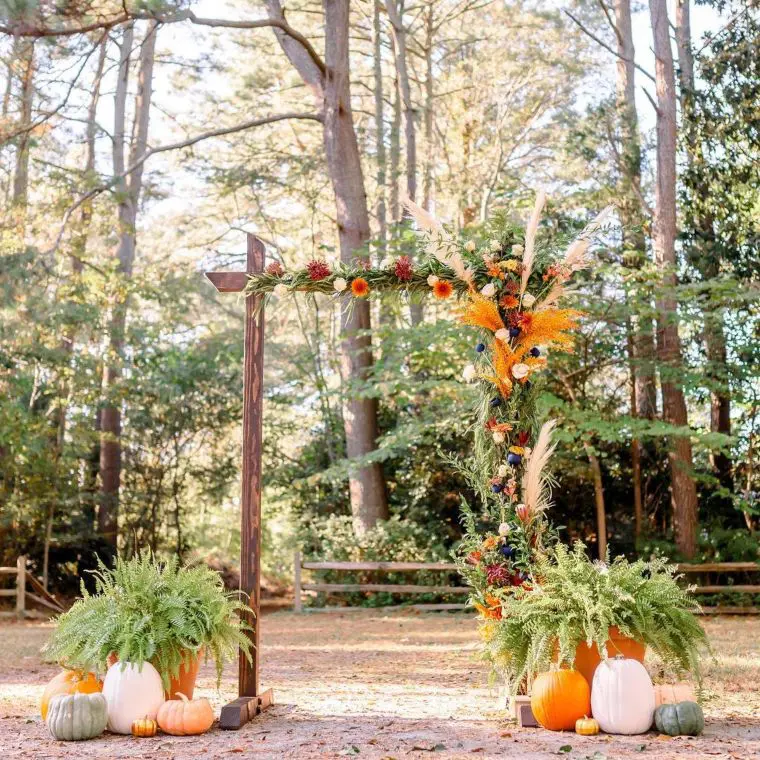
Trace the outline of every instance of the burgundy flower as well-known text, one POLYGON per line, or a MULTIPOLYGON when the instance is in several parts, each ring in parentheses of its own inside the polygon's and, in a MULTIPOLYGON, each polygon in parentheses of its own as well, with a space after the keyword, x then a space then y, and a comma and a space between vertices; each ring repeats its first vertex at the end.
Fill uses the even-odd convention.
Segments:
POLYGON ((517 445, 521 447, 525 447, 529 440, 530 436, 529 432, 525 431, 518 432, 517 441, 517 445))
POLYGON ((413 273, 412 262, 408 256, 405 255, 398 258, 395 263, 394 272, 398 279, 403 282, 407 282, 412 279, 413 273))
POLYGON ((511 581, 511 572, 504 566, 496 564, 492 564, 485 567, 488 584, 494 586, 500 586, 509 585, 511 581))
POLYGON ((324 279, 331 274, 330 268, 328 266, 324 261, 318 260, 311 260, 306 266, 310 279, 316 281, 324 279))
POLYGON ((284 269, 281 263, 277 261, 274 261, 267 265, 265 270, 266 274, 278 277, 282 277, 284 274, 284 269))

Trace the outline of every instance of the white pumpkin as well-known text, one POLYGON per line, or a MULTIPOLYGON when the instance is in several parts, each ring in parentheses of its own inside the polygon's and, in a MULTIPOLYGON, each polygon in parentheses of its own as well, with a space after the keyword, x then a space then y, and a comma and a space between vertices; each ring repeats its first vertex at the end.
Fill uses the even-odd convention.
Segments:
POLYGON ((642 664, 635 660, 620 656, 604 661, 597 667, 593 679, 591 695, 592 714, 605 733, 628 735, 646 733, 652 725, 655 706, 655 695, 651 678, 642 664))
POLYGON ((103 693, 108 705, 108 729, 113 732, 123 734, 130 734, 133 721, 146 718, 155 720, 159 708, 164 702, 164 690, 161 678, 157 670, 149 663, 144 663, 141 667, 133 663, 118 662, 109 668, 103 683, 103 693))

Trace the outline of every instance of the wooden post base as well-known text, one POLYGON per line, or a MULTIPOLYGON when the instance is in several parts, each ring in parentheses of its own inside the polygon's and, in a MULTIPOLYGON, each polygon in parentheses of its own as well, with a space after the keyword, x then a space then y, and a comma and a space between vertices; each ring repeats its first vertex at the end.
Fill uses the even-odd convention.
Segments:
POLYGON ((275 703, 272 689, 268 690, 257 696, 242 696, 224 706, 221 711, 219 725, 221 729, 237 730, 263 711, 275 703))

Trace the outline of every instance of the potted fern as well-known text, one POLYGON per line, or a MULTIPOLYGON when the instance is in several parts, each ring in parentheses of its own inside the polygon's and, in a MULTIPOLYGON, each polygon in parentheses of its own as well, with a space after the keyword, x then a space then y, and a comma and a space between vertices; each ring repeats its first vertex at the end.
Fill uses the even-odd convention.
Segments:
POLYGON ((103 672, 115 659, 139 665, 148 661, 159 671, 167 694, 181 691, 191 698, 200 658, 204 655, 214 659, 219 683, 225 661, 235 658, 240 647, 250 658, 251 643, 246 634, 247 626, 239 614, 250 610, 235 593, 227 592, 218 573, 205 566, 181 566, 176 556, 161 562, 148 550, 130 559, 117 559, 112 570, 99 561, 99 569, 95 571, 96 591, 90 595, 82 584, 82 596, 69 611, 59 616, 51 639, 44 649, 46 658, 69 668, 103 672))
POLYGON ((535 583, 499 594, 500 618, 491 622, 485 640, 485 656, 506 679, 513 691, 538 672, 548 670, 552 663, 579 667, 580 658, 589 659, 589 651, 596 650, 601 658, 614 655, 625 641, 638 644, 643 660, 643 646, 649 646, 666 666, 678 672, 691 672, 699 678, 699 650, 707 645, 706 635, 695 616, 698 606, 692 595, 676 583, 675 569, 663 559, 629 562, 623 556, 606 563, 589 561, 582 543, 578 542, 571 548, 559 543, 545 554, 537 556, 531 572, 535 583))

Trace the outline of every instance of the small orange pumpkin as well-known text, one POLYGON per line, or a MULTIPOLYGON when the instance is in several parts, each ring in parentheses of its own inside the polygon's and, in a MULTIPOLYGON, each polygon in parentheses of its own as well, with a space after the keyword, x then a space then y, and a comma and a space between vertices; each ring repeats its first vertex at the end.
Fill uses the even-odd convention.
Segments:
POLYGON ((157 734, 158 726, 156 721, 146 717, 146 718, 133 721, 131 725, 131 734, 136 737, 152 737, 157 734))
POLYGON ((168 734, 181 736, 201 734, 209 730, 214 720, 214 712, 208 700, 204 698, 190 700, 182 692, 176 692, 178 699, 166 700, 159 709, 157 717, 158 724, 162 731, 168 734))
POLYGON ((575 731, 577 735, 590 736, 597 735, 600 731, 599 723, 594 719, 584 715, 584 717, 577 720, 575 724, 575 731))
POLYGON ((50 701, 55 695, 70 695, 76 693, 90 694, 102 691, 102 683, 94 673, 77 670, 64 670, 49 682, 44 691, 41 703, 41 714, 43 721, 46 719, 50 701))
POLYGON ((693 687, 687 683, 682 682, 674 684, 659 684, 654 686, 655 696, 655 706, 658 707, 664 704, 674 704, 685 701, 697 702, 693 687))
POLYGON ((590 714, 591 710, 590 699, 590 690, 587 680, 576 670, 556 670, 539 674, 533 683, 531 698, 531 709, 537 721, 543 728, 556 731, 573 730, 578 719, 590 714))

